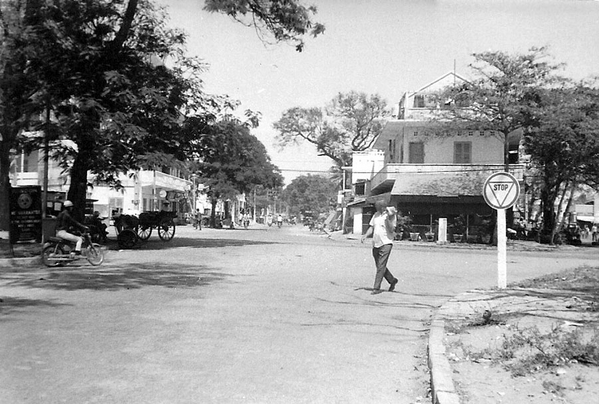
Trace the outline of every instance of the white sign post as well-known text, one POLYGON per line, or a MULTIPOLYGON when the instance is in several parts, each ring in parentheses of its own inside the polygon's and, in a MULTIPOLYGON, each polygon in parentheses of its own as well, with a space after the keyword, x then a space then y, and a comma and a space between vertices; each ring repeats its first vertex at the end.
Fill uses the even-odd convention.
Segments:
POLYGON ((438 231, 438 243, 441 244, 446 244, 447 242, 447 218, 439 218, 438 231))
POLYGON ((488 177, 484 184, 483 191, 483 195, 486 202, 489 206, 497 210, 498 254, 498 288, 506 288, 507 284, 507 231, 505 210, 514 205, 519 198, 520 188, 518 180, 513 176, 505 171, 499 173, 495 173, 488 177))

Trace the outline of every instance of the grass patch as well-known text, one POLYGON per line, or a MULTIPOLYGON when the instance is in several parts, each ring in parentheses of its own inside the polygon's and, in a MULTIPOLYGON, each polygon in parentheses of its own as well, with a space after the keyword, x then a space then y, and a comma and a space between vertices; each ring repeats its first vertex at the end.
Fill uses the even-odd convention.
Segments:
POLYGON ((595 267, 584 266, 575 269, 547 275, 513 284, 512 286, 524 288, 555 289, 569 290, 582 292, 599 295, 599 268, 595 267))
POLYGON ((579 363, 588 365, 599 366, 599 330, 595 328, 589 329, 577 329, 570 331, 555 326, 549 333, 542 333, 535 327, 523 329, 514 329, 508 334, 504 334, 502 340, 494 347, 487 348, 479 352, 467 352, 467 356, 474 361, 488 360, 502 366, 514 376, 523 376, 548 369, 575 363, 579 363))
MULTIPOLYGON (((541 332, 537 327, 521 328, 511 322, 510 318, 517 318, 523 314, 518 312, 500 313, 490 309, 483 312, 475 311, 474 321, 466 322, 446 322, 446 330, 450 333, 459 334, 478 328, 492 326, 504 328, 492 340, 492 346, 482 347, 465 346, 460 340, 452 347, 458 351, 457 355, 476 362, 489 362, 502 366, 514 376, 523 376, 576 363, 591 366, 599 366, 599 328, 597 321, 583 317, 577 322, 579 326, 554 326, 549 330, 545 329, 541 332)), ((572 295, 573 304, 563 306, 569 310, 584 312, 599 312, 599 268, 585 266, 524 281, 510 285, 516 287, 534 289, 546 289, 559 291, 556 296, 572 295)), ((550 390, 559 391, 558 387, 550 390)), ((554 295, 547 293, 548 298, 554 295)))

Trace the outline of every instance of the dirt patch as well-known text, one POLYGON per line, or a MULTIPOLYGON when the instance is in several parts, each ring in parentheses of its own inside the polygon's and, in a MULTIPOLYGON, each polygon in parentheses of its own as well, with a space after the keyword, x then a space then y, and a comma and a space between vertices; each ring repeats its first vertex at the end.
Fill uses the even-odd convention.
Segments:
POLYGON ((455 313, 447 313, 445 343, 455 385, 462 403, 538 403, 559 402, 575 404, 585 404, 599 397, 599 269, 586 267, 527 281, 517 285, 511 285, 509 289, 473 293, 455 304, 455 313))

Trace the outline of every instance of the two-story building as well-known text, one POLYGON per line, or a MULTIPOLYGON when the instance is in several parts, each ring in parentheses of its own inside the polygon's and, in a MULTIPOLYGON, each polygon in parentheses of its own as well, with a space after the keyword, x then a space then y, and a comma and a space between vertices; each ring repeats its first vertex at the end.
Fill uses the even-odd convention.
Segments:
MULTIPOLYGON (((447 131, 431 120, 434 109, 444 107, 432 105, 434 96, 443 88, 465 78, 451 72, 416 91, 405 93, 400 102, 396 118, 388 121, 383 131, 372 147, 372 151, 359 154, 354 158, 353 175, 362 181, 355 181, 356 199, 351 205, 354 221, 354 233, 364 230, 373 211, 372 206, 376 200, 382 199, 395 205, 402 216, 408 217, 413 227, 420 233, 436 232, 438 218, 447 218, 450 232, 457 232, 458 221, 467 237, 474 239, 482 235, 484 227, 489 227, 493 212, 485 202, 482 193, 484 181, 492 173, 504 170, 504 140, 501 135, 492 131, 447 131), (366 157, 367 153, 381 168, 367 179, 358 175, 369 170, 366 157)), ((520 137, 516 134, 509 138, 511 163, 517 163, 520 137)), ((510 172, 522 181, 524 166, 510 163, 510 172)))
MULTIPOLYGON (((103 217, 111 217, 116 213, 134 214, 144 211, 162 210, 168 204, 167 210, 182 212, 188 212, 187 200, 193 185, 192 181, 182 178, 178 170, 166 168, 162 171, 154 170, 141 170, 120 176, 123 188, 118 190, 94 181, 94 177, 88 174, 88 183, 95 183, 94 187, 88 190, 87 199, 86 214, 98 210, 103 217)), ((36 185, 43 186, 44 178, 44 171, 43 152, 37 150, 30 153, 15 154, 9 175, 12 187, 36 185)), ((70 178, 58 164, 55 160, 50 159, 48 165, 48 205, 46 211, 50 214, 57 214, 61 208, 61 203, 66 197, 70 183, 70 178)))
MULTIPOLYGON (((119 176, 122 188, 116 189, 95 180, 94 176, 88 173, 88 183, 95 184, 88 189, 85 213, 90 214, 97 210, 102 217, 112 219, 119 214, 139 215, 140 212, 165 210, 177 212, 179 223, 183 223, 186 216, 198 208, 207 222, 213 208, 205 192, 203 184, 199 184, 194 175, 187 180, 178 169, 171 167, 164 167, 160 170, 137 170, 119 176)), ((29 186, 44 186, 44 166, 43 151, 35 150, 30 153, 18 153, 13 156, 9 175, 12 187, 29 186)), ((46 212, 47 216, 56 216, 60 211, 70 186, 70 177, 59 165, 57 161, 49 158, 47 178, 47 203, 46 212)), ((219 200, 215 207, 215 213, 219 216, 230 217, 233 222, 238 222, 241 209, 247 209, 248 205, 244 194, 240 194, 231 200, 219 200)))

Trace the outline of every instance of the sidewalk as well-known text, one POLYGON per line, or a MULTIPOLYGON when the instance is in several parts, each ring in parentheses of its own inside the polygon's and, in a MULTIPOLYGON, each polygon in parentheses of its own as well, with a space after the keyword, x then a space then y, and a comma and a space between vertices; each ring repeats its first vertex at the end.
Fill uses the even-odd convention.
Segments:
POLYGON ((40 255, 42 247, 42 243, 28 243, 26 244, 16 244, 11 246, 7 244, 3 244, 1 247, 0 256, 0 269, 32 266, 41 262, 40 255))

